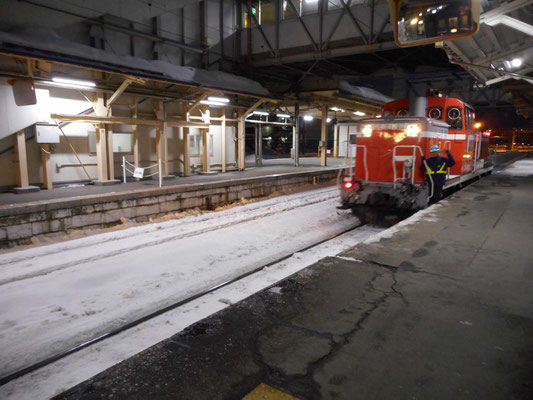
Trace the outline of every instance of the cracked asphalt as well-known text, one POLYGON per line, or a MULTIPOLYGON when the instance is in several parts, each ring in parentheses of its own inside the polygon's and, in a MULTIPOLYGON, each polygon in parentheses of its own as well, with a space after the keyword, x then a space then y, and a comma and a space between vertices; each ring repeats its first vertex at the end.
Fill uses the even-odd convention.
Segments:
POLYGON ((533 399, 533 254, 531 247, 533 232, 533 183, 531 179, 494 176, 481 180, 434 207, 430 215, 414 224, 402 226, 394 236, 372 243, 358 245, 337 257, 326 258, 277 284, 275 290, 267 289, 200 322, 58 396, 62 399, 93 399, 106 398, 241 399, 262 382, 304 399, 533 399))

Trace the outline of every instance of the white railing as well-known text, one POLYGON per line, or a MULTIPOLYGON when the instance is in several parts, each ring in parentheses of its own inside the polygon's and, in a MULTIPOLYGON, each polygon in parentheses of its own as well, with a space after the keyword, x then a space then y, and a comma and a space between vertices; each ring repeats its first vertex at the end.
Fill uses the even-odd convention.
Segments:
POLYGON ((142 167, 137 167, 133 164, 127 161, 125 157, 122 158, 123 182, 126 183, 127 179, 127 172, 129 172, 134 178, 152 177, 158 174, 159 178, 159 187, 162 187, 162 177, 161 160, 159 159, 157 163, 147 167, 141 168, 142 167), (144 171, 156 168, 158 169, 154 172, 146 175, 144 171), (132 170, 127 167, 129 167, 134 168, 132 170))

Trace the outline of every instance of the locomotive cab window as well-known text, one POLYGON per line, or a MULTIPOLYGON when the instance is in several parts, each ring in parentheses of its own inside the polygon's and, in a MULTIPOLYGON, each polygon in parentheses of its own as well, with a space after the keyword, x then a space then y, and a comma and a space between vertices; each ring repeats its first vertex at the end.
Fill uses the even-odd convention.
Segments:
POLYGON ((474 113, 470 108, 465 108, 465 122, 466 128, 467 130, 471 130, 473 129, 474 113))
POLYGON ((463 124, 462 111, 460 107, 449 107, 447 108, 446 117, 446 122, 450 125, 450 129, 453 130, 459 130, 463 129, 463 124))
POLYGON ((408 109, 406 108, 401 108, 397 110, 396 115, 399 116, 407 116, 408 114, 408 109))
POLYGON ((441 120, 442 118, 442 108, 440 107, 432 107, 428 109, 427 113, 427 117, 432 119, 441 120))

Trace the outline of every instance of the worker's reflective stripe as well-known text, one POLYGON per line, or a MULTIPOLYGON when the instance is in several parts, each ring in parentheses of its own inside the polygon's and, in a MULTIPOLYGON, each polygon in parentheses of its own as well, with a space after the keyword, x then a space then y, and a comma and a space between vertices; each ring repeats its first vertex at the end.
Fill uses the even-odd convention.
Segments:
POLYGON ((446 166, 446 163, 443 163, 439 170, 435 172, 436 171, 430 170, 432 169, 428 166, 426 166, 427 169, 429 174, 442 173, 446 174, 448 172, 444 170, 446 166))
POLYGON ((442 173, 446 174, 448 172, 444 170, 444 169, 446 165, 446 163, 443 163, 441 167, 437 173, 442 173))

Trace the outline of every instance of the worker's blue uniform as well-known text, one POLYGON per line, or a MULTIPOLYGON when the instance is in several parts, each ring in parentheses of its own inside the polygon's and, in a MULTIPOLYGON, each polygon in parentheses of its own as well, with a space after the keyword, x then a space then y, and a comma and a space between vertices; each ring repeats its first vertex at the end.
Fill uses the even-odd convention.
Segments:
MULTIPOLYGON (((431 176, 433 183, 433 195, 430 199, 430 203, 436 202, 440 200, 442 196, 442 189, 446 181, 447 169, 455 165, 455 161, 452 155, 448 152, 448 158, 440 156, 431 157, 426 159, 420 166, 421 171, 426 172, 431 176)), ((428 184, 431 185, 431 184, 428 177, 428 184)))

